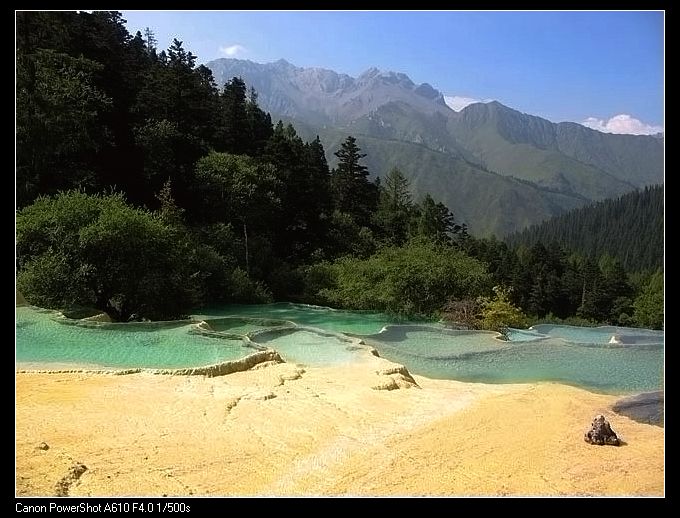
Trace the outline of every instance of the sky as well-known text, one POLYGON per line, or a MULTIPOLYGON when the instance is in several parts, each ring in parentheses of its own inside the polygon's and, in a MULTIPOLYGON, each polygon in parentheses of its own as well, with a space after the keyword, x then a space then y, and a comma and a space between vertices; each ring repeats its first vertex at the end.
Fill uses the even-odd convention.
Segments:
POLYGON ((167 48, 175 36, 204 63, 222 57, 245 59, 261 63, 284 59, 299 67, 323 67, 355 77, 370 67, 405 73, 416 83, 427 82, 442 92, 452 108, 458 110, 470 103, 497 100, 512 108, 556 122, 569 121, 579 122, 598 130, 619 133, 652 134, 664 129, 664 13, 660 11, 578 11, 503 12, 481 11, 456 12, 444 11, 332 11, 318 12, 282 11, 122 11, 130 34, 148 27, 154 31, 159 48, 167 48))

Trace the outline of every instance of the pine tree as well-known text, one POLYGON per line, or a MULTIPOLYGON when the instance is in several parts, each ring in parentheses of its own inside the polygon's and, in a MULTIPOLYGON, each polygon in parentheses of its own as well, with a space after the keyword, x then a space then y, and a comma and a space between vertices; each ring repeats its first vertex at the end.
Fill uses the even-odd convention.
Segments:
POLYGON ((248 100, 246 106, 246 112, 249 126, 250 140, 247 152, 253 156, 258 156, 263 152, 268 140, 273 136, 273 128, 270 114, 263 111, 259 106, 257 101, 258 99, 257 93, 253 86, 251 87, 248 100))
POLYGON ((379 205, 374 217, 375 222, 390 243, 401 245, 408 237, 409 225, 412 214, 412 200, 410 190, 410 184, 408 180, 399 169, 395 167, 389 171, 385 179, 385 185, 379 187, 380 193, 379 205))
POLYGON ((154 58, 156 57, 157 40, 153 31, 147 26, 144 30, 144 41, 145 41, 148 54, 154 58))
POLYGON ((250 128, 247 106, 246 92, 247 90, 245 83, 241 78, 235 77, 225 84, 223 91, 220 97, 221 105, 220 136, 221 141, 216 149, 239 155, 246 154, 250 146, 252 135, 250 128))
POLYGON ((358 225, 369 226, 371 215, 377 207, 378 194, 376 185, 370 182, 368 168, 359 162, 367 155, 361 153, 354 137, 349 135, 341 145, 341 149, 334 153, 338 160, 338 166, 332 171, 331 180, 332 191, 336 210, 351 215, 358 225))
POLYGON ((434 240, 441 243, 451 244, 453 235, 461 231, 461 226, 456 223, 454 216, 446 206, 440 202, 435 202, 428 192, 418 208, 415 227, 415 235, 423 236, 434 240))

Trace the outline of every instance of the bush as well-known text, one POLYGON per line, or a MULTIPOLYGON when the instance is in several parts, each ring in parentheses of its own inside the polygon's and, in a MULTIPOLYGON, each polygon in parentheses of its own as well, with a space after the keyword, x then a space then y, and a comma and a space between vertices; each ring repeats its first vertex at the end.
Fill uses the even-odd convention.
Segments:
POLYGON ((484 264, 453 248, 426 241, 409 242, 404 247, 389 247, 382 249, 367 259, 344 258, 330 264, 318 265, 307 270, 307 281, 320 285, 315 298, 328 305, 351 309, 368 309, 407 315, 434 315, 449 298, 475 297, 488 289, 490 280, 484 264))
POLYGON ((633 304, 634 308, 633 318, 639 326, 654 329, 662 329, 664 322, 664 280, 662 271, 658 271, 650 276, 649 280, 633 304))
POLYGON ((479 320, 480 306, 479 301, 472 299, 464 299, 462 300, 450 300, 444 307, 441 312, 441 320, 449 325, 465 329, 478 329, 480 324, 479 320))
POLYGON ((95 294, 91 287, 89 278, 92 272, 86 265, 82 265, 78 268, 74 268, 68 257, 58 251, 48 250, 44 254, 34 257, 27 262, 19 273, 17 279, 17 288, 27 299, 32 304, 40 307, 65 309, 74 306, 93 306, 95 302, 95 294))
POLYGON ((91 306, 108 313, 118 321, 134 318, 164 319, 182 317, 190 305, 188 272, 182 257, 183 243, 178 243, 178 234, 155 214, 128 206, 120 194, 93 196, 71 191, 48 198, 40 198, 34 204, 23 209, 17 216, 18 286, 29 302, 45 307, 61 309, 72 305, 91 306))
POLYGON ((480 309, 480 328, 504 333, 508 327, 519 328, 526 328, 528 324, 528 318, 520 309, 512 304, 509 299, 510 290, 496 285, 493 289, 495 295, 492 299, 487 297, 479 299, 480 309))

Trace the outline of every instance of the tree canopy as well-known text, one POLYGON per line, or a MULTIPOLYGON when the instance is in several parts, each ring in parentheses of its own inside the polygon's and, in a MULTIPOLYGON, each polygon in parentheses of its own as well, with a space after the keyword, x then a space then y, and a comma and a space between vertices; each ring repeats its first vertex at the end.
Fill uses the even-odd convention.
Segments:
POLYGON ((658 327, 663 325, 663 188, 652 188, 564 216, 505 241, 470 237, 465 223, 431 193, 415 199, 409 182, 399 168, 369 172, 360 137, 350 135, 328 155, 319 137, 305 142, 291 124, 276 123, 259 107, 257 92, 237 76, 218 86, 210 72, 178 37, 163 51, 151 29, 129 35, 121 14, 114 11, 17 11, 16 126, 17 283, 29 302, 47 307, 95 306, 119 320, 177 318, 197 306, 217 303, 298 300, 354 309, 376 309, 404 314, 435 315, 447 304, 485 297, 484 310, 505 320, 527 313, 532 319, 577 317, 590 321, 658 327), (328 156, 338 158, 336 167, 329 169, 328 156), (505 287, 493 295, 492 286, 505 287))

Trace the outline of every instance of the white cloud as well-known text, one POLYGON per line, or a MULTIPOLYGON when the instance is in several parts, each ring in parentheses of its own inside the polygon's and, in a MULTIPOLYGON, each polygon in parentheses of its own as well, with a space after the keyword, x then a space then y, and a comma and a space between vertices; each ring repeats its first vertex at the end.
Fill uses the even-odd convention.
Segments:
POLYGON ((657 126, 649 125, 627 114, 620 114, 614 116, 607 120, 593 117, 589 117, 585 120, 581 122, 581 124, 592 129, 607 133, 642 135, 652 135, 664 131, 662 126, 657 126))
POLYGON ((452 109, 455 111, 460 111, 467 106, 471 104, 478 103, 487 103, 493 101, 493 99, 477 99, 469 97, 459 96, 444 96, 445 103, 452 109))
POLYGON ((219 51, 228 57, 233 57, 237 55, 246 51, 246 48, 239 44, 234 44, 229 46, 220 46, 219 51))

